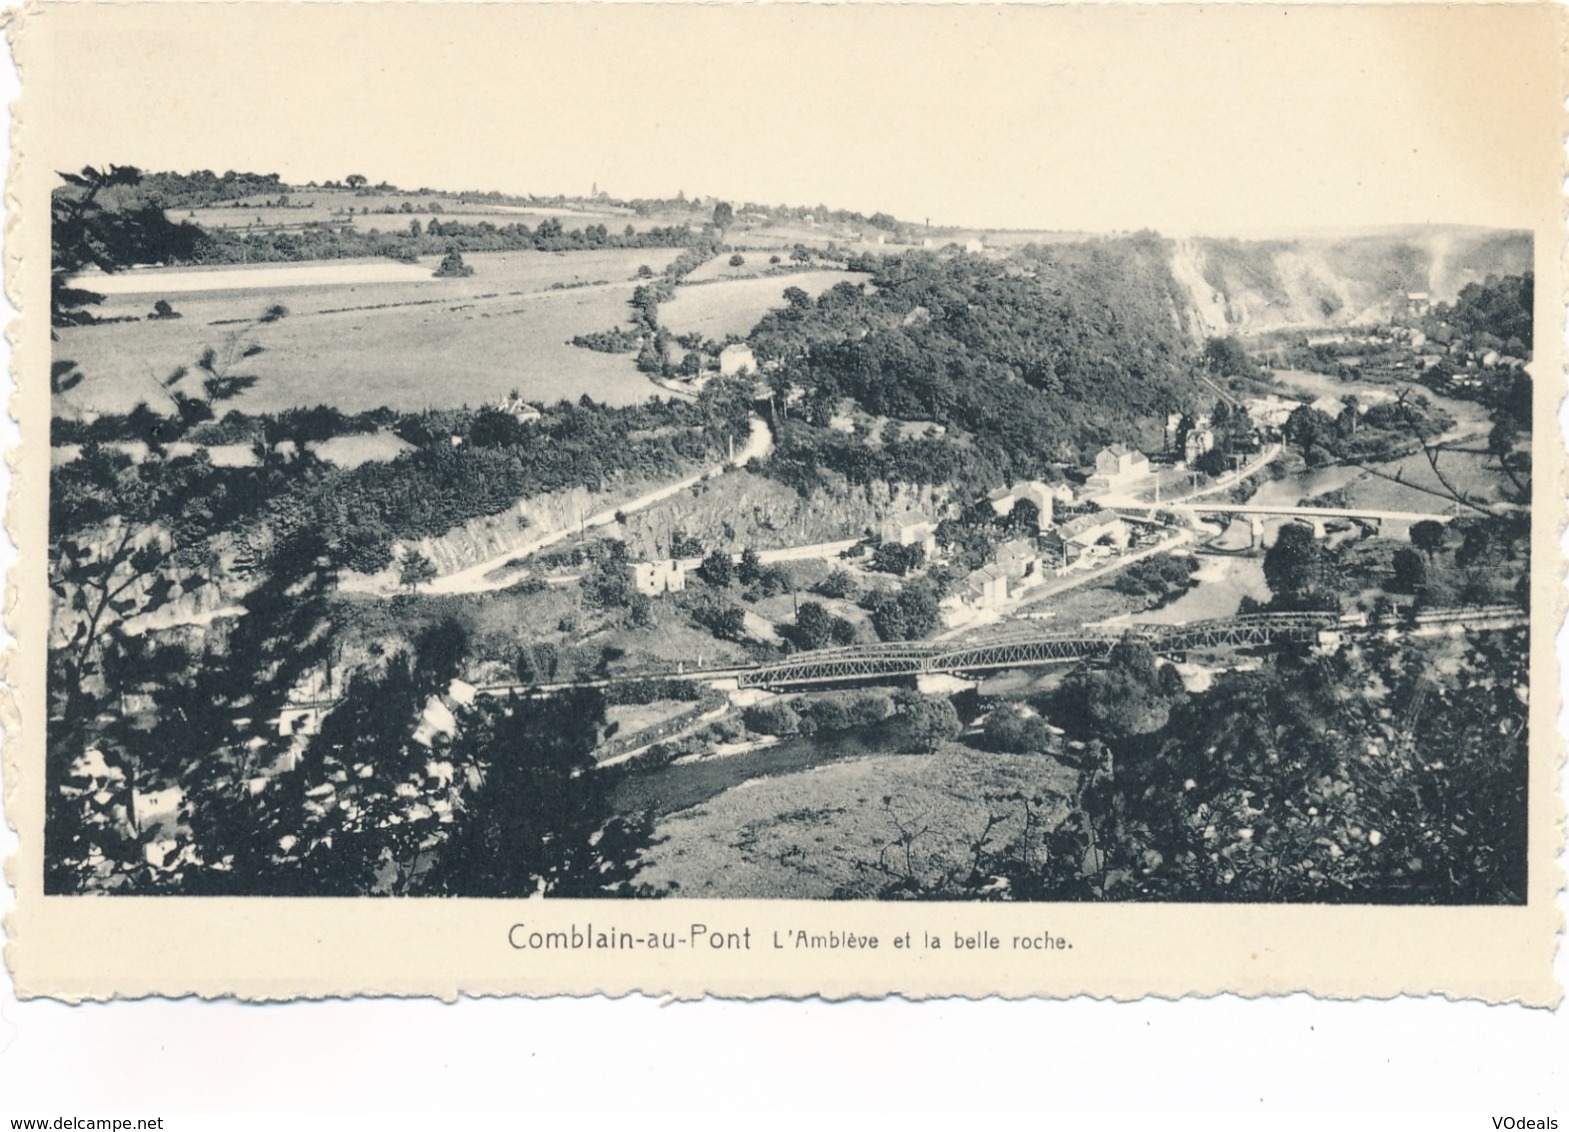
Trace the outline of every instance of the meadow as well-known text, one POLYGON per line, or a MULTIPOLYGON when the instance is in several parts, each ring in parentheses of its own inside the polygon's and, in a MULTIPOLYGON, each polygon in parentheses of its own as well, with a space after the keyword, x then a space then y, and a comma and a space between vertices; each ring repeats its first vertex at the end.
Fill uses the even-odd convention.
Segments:
POLYGON ((61 329, 53 356, 76 361, 86 379, 56 404, 59 413, 128 411, 140 400, 162 409, 160 381, 178 365, 191 365, 207 345, 222 351, 245 323, 276 302, 290 309, 285 320, 253 329, 246 340, 264 349, 235 368, 261 379, 231 405, 251 413, 326 403, 350 412, 385 406, 403 410, 485 404, 518 389, 526 399, 548 402, 587 394, 599 401, 626 405, 658 393, 627 356, 602 354, 569 346, 572 336, 625 323, 636 269, 644 263, 657 272, 677 253, 674 249, 617 249, 570 253, 477 253, 465 258, 475 273, 464 279, 432 279, 433 260, 415 269, 388 261, 354 261, 208 270, 144 270, 113 278, 134 280, 139 290, 107 297, 99 317, 142 319, 61 329), (146 320, 155 301, 168 295, 180 319, 146 320), (371 283, 352 274, 359 268, 387 275, 371 283), (194 277, 205 290, 186 291, 194 277))
POLYGON ((419 219, 422 225, 434 217, 442 220, 455 219, 469 224, 485 219, 498 226, 521 223, 535 229, 546 218, 557 220, 567 231, 601 223, 617 234, 630 225, 636 230, 701 221, 690 212, 642 216, 625 207, 559 207, 529 204, 506 204, 466 199, 458 194, 368 193, 321 189, 296 189, 288 192, 288 207, 277 207, 276 197, 262 194, 206 207, 166 210, 171 220, 194 222, 208 229, 246 229, 269 230, 301 227, 307 224, 352 225, 361 230, 403 231, 411 219, 419 219), (401 211, 407 203, 413 212, 401 211))
MULTIPOLYGON (((657 821, 655 845, 644 853, 648 866, 637 878, 658 888, 673 885, 675 895, 690 897, 758 897, 806 899, 875 898, 907 873, 900 827, 924 831, 910 845, 909 871, 918 882, 932 884, 945 874, 964 877, 972 860, 972 846, 994 816, 1000 819, 990 828, 988 847, 996 850, 1023 833, 1023 806, 1007 801, 1018 792, 1047 803, 1035 812, 1035 834, 1060 822, 1076 776, 1050 757, 990 754, 949 743, 934 755, 875 754, 845 757, 800 770, 787 750, 821 744, 822 737, 784 742, 761 753, 784 773, 740 781, 719 793, 694 789, 699 802, 657 821)), ((651 779, 689 769, 676 765, 656 774, 629 777, 618 792, 617 807, 629 808, 623 796, 641 776, 651 779)), ((749 758, 741 755, 697 765, 733 780, 724 764, 749 758)), ((654 807, 668 811, 668 799, 655 797, 654 807)))
MULTIPOLYGON (((768 310, 784 305, 783 293, 787 287, 798 287, 812 295, 820 294, 841 281, 859 282, 868 278, 863 274, 840 270, 823 270, 757 277, 728 279, 679 287, 674 298, 660 305, 660 321, 676 335, 697 332, 719 341, 730 335, 745 337, 768 310)), ((729 257, 723 255, 716 261, 723 265, 729 257)))

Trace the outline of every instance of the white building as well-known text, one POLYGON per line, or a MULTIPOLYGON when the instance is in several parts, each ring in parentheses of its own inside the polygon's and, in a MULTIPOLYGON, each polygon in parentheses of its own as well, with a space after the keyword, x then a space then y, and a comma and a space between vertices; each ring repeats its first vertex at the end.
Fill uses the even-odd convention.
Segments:
POLYGON ((730 376, 746 373, 756 373, 759 367, 751 348, 743 344, 733 344, 723 348, 719 354, 720 372, 721 376, 730 376))
POLYGON ((1215 447, 1215 435, 1209 428, 1199 427, 1189 431, 1184 442, 1184 459, 1190 465, 1215 447))
POLYGON ((994 608, 1004 603, 1008 596, 1008 577, 1002 568, 994 564, 988 564, 972 572, 966 579, 965 601, 975 609, 994 608))
POLYGON ((885 518, 879 526, 879 535, 884 542, 896 543, 903 546, 921 546, 927 555, 935 554, 937 543, 935 532, 936 524, 923 512, 911 510, 891 515, 885 518))
POLYGON ((635 587, 639 592, 648 596, 657 596, 664 593, 684 590, 686 581, 685 565, 674 559, 636 563, 633 568, 635 587))
POLYGON ((1091 487, 1097 489, 1125 489, 1136 485, 1149 477, 1151 471, 1148 459, 1143 453, 1119 443, 1102 449, 1096 456, 1095 471, 1089 482, 1091 487))
POLYGON ((1009 578, 1022 580, 1039 577, 1040 555, 1033 541, 1021 538, 1009 541, 998 548, 996 560, 996 564, 1009 578))

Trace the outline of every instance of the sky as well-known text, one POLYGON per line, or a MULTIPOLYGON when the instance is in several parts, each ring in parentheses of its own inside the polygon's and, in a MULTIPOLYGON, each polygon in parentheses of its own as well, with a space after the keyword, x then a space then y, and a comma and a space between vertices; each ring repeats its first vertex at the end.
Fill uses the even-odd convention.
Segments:
POLYGON ((597 186, 619 197, 707 194, 737 201, 837 206, 954 226, 1224 233, 1434 221, 1527 227, 1554 191, 1557 70, 1545 8, 1394 6, 1358 10, 1250 5, 1062 8, 832 5, 791 6, 342 4, 59 5, 23 29, 24 123, 40 123, 55 168, 114 162, 150 168, 274 171, 293 183, 359 174, 405 186, 573 195, 597 186))

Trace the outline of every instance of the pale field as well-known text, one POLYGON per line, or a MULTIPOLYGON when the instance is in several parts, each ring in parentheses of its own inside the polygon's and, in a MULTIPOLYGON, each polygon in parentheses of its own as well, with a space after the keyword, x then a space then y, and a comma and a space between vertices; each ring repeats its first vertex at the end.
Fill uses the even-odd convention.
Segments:
MULTIPOLYGON (((546 217, 558 219, 567 230, 602 223, 618 234, 630 223, 639 231, 671 221, 663 217, 642 219, 629 209, 555 207, 539 205, 513 205, 461 200, 454 194, 421 195, 393 193, 359 195, 345 191, 307 189, 289 192, 289 208, 271 207, 266 203, 277 198, 263 194, 204 208, 167 210, 167 215, 175 222, 189 220, 207 228, 298 228, 309 222, 336 225, 352 223, 358 228, 385 232, 406 230, 409 219, 419 219, 423 225, 431 219, 456 219, 470 223, 486 218, 499 226, 519 222, 535 228, 546 217), (406 201, 414 211, 406 214, 400 210, 406 201), (433 215, 429 210, 432 204, 439 205, 441 212, 433 215), (392 213, 379 211, 390 206, 392 213)), ((692 220, 689 215, 673 222, 692 220)))
MULTIPOLYGON (((554 254, 533 252, 475 254, 465 259, 477 270, 469 278, 361 284, 232 290, 180 296, 175 305, 182 318, 61 329, 54 357, 76 360, 86 376, 56 411, 124 412, 142 400, 163 409, 159 380, 179 365, 190 365, 208 344, 222 350, 238 328, 210 325, 214 320, 252 317, 276 301, 289 307, 290 317, 250 332, 265 352, 237 364, 234 372, 254 373, 262 380, 228 406, 256 413, 326 403, 352 413, 383 406, 404 410, 486 404, 518 388, 525 398, 549 403, 587 393, 597 401, 630 404, 659 393, 635 368, 631 356, 602 354, 568 345, 572 336, 625 323, 636 265, 647 261, 657 271, 677 253, 670 249, 554 254), (610 284, 548 290, 551 282, 614 279, 610 284)), ((157 292, 112 297, 99 312, 106 317, 149 311, 157 292)))
POLYGON ((689 897, 827 899, 872 897, 906 872, 905 852, 897 843, 901 828, 927 831, 912 843, 913 873, 929 883, 945 872, 967 874, 973 842, 982 834, 990 814, 1005 815, 991 831, 989 847, 1001 848, 1023 832, 1023 812, 1019 803, 1003 800, 1016 791, 1047 799, 1044 811, 1037 809, 1037 831, 1061 821, 1076 776, 1049 757, 996 755, 950 744, 934 755, 881 754, 845 760, 771 778, 752 778, 699 805, 664 817, 656 826, 657 844, 643 854, 649 866, 637 878, 656 887, 676 885, 673 895, 689 897))
POLYGON ((841 281, 861 282, 867 278, 864 274, 838 270, 818 270, 784 275, 747 278, 679 287, 674 298, 660 306, 660 321, 676 335, 698 332, 709 338, 720 339, 730 335, 745 336, 767 311, 784 305, 783 293, 787 287, 798 287, 812 295, 818 295, 841 281))

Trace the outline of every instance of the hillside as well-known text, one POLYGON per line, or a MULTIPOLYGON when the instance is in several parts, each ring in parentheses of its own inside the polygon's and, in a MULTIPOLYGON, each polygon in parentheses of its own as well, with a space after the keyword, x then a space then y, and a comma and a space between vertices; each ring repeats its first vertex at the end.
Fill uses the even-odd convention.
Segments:
POLYGON ((1267 240, 1188 238, 1172 244, 1172 272, 1189 297, 1189 332, 1195 337, 1236 332, 1260 332, 1292 326, 1341 325, 1385 321, 1403 305, 1408 292, 1427 292, 1434 303, 1452 301, 1467 283, 1480 282, 1489 275, 1520 274, 1532 267, 1532 242, 1529 232, 1434 226, 1355 235, 1267 240))

